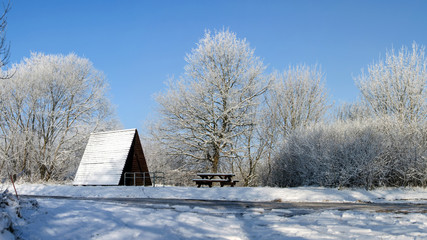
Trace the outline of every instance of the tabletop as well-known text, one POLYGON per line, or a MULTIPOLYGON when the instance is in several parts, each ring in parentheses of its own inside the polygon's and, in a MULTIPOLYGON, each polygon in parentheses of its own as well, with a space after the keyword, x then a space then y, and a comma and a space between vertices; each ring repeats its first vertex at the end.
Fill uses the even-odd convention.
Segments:
POLYGON ((231 173, 197 173, 198 176, 235 176, 235 174, 231 173))

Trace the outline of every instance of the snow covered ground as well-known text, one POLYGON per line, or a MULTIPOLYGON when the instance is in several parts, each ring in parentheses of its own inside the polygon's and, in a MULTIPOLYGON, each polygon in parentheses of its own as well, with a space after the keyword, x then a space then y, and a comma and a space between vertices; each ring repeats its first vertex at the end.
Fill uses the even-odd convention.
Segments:
MULTIPOLYGON (((24 239, 186 239, 427 239, 427 212, 393 213, 389 212, 359 211, 276 209, 250 208, 246 209, 212 208, 200 206, 190 206, 163 204, 148 204, 139 206, 122 203, 104 201, 57 199, 38 199, 38 208, 25 208, 20 211, 25 221, 17 221, 15 234, 24 239)), ((410 189, 384 189, 372 191, 356 190, 342 190, 322 188, 292 188, 288 189, 270 188, 203 188, 199 189, 190 187, 79 187, 63 185, 17 185, 18 194, 90 197, 111 197, 197 199, 236 200, 254 201, 339 202, 408 202, 427 203, 427 190, 422 188, 410 189)), ((5 236, 0 233, 0 239, 5 236)))
MULTIPOLYGON (((367 191, 362 189, 347 189, 341 190, 330 188, 310 187, 288 188, 278 188, 260 187, 256 188, 230 187, 197 188, 193 187, 138 187, 116 186, 105 187, 97 186, 48 185, 40 184, 25 184, 16 186, 18 193, 28 195, 63 196, 88 197, 119 197, 142 198, 159 198, 192 199, 229 200, 252 201, 271 201, 294 202, 321 202, 325 201, 336 202, 402 202, 427 203, 427 189, 421 188, 401 188, 379 189, 371 191, 367 191)), ((13 187, 8 190, 13 192, 13 187)))

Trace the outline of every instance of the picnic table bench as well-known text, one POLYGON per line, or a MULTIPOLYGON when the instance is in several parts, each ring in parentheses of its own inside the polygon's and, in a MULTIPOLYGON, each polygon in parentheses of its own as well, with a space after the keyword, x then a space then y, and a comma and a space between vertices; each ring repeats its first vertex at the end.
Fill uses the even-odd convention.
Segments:
POLYGON ((193 180, 197 185, 198 189, 199 188, 203 185, 208 185, 210 188, 214 182, 216 182, 220 183, 221 188, 225 185, 230 185, 232 188, 238 182, 240 182, 238 180, 234 180, 231 178, 235 176, 235 174, 229 173, 198 173, 197 176, 201 177, 198 179, 193 179, 193 180))

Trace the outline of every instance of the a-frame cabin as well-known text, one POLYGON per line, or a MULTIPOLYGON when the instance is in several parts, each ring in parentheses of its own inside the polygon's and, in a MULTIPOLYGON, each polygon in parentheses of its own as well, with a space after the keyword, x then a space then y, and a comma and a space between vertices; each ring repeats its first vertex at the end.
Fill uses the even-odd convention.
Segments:
POLYGON ((135 185, 139 186, 143 185, 147 186, 152 184, 138 133, 136 129, 123 130, 94 133, 91 134, 81 161, 74 180, 74 185, 135 185))

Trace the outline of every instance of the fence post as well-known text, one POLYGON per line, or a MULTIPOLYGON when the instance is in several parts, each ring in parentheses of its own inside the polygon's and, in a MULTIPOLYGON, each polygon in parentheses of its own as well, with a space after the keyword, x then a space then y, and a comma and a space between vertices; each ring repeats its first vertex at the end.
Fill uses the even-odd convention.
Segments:
POLYGON ((19 200, 19 199, 16 188, 14 182, 12 175, 10 175, 10 178, 12 182, 12 184, 14 188, 17 199, 19 200))

